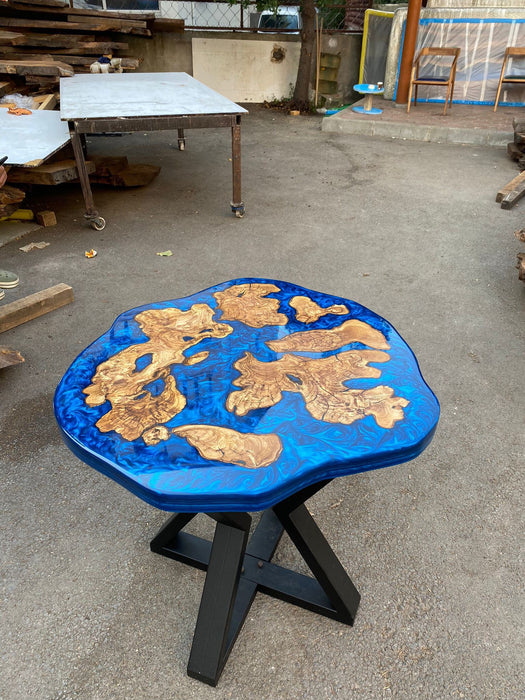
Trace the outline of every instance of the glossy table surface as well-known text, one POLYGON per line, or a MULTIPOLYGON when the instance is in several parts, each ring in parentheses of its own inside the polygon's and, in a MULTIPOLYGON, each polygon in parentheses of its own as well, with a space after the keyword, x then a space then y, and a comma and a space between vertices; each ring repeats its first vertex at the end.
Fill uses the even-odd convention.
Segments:
POLYGON ((149 304, 119 315, 112 327, 74 360, 55 392, 55 414, 67 445, 81 460, 110 477, 152 505, 168 511, 199 512, 264 510, 314 482, 409 461, 422 452, 431 440, 440 414, 437 399, 424 381, 412 351, 387 321, 354 301, 319 293, 285 282, 247 278, 227 282, 184 298, 149 304))

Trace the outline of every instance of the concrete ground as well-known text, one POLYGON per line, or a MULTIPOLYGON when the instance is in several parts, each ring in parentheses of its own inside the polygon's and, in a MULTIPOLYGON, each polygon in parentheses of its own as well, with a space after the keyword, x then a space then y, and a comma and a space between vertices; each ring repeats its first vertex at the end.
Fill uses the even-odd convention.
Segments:
MULTIPOLYGON (((494 201, 496 192, 518 173, 503 148, 429 143, 321 132, 321 117, 297 117, 253 107, 243 126, 243 193, 248 212, 242 221, 229 214, 231 163, 227 131, 189 131, 186 152, 176 150, 176 132, 90 139, 91 151, 162 165, 160 176, 146 189, 119 191, 98 188, 94 197, 108 224, 103 232, 92 231, 82 222, 83 202, 77 185, 33 192, 36 203, 57 213, 58 226, 33 232, 0 248, 0 267, 18 271, 21 286, 6 292, 4 303, 64 281, 75 289, 74 303, 2 334, 1 342, 21 351, 27 362, 0 372, 2 508, 2 600, 0 697, 5 700, 216 698, 240 700, 422 698, 516 699, 523 695, 523 469, 525 441, 523 380, 525 285, 516 278, 516 253, 523 249, 512 233, 525 225, 525 201, 506 212, 494 201), (77 353, 108 328, 118 313, 144 303, 187 295, 216 283, 240 276, 274 277, 358 301, 389 319, 415 351, 424 376, 441 401, 442 415, 434 441, 415 462, 334 481, 308 504, 363 597, 353 629, 259 594, 216 690, 187 677, 185 671, 205 574, 149 552, 148 543, 167 517, 76 459, 62 443, 53 417, 52 398, 58 381, 77 353), (27 254, 19 251, 20 244, 45 239, 51 245, 27 254), (99 252, 92 260, 83 255, 90 247, 99 252), (171 248, 173 257, 156 256, 171 248)), ((304 572, 304 565, 287 539, 282 541, 276 561, 304 572)), ((204 515, 192 531, 212 534, 204 515)))

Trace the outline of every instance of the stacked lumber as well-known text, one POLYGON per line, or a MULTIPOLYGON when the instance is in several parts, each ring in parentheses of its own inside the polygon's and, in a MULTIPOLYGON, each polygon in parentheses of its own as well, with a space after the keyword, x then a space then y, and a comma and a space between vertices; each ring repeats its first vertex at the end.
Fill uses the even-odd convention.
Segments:
MULTIPOLYGON (((76 73, 89 72, 91 64, 104 55, 120 58, 123 71, 135 70, 139 65, 141 59, 127 54, 129 44, 118 35, 135 35, 150 38, 156 25, 155 13, 116 12, 73 8, 68 0, 0 0, 0 90, 3 83, 9 80, 17 93, 30 94, 50 93, 58 90, 60 77, 70 76, 76 73)), ((183 31, 185 23, 181 20, 171 20, 171 31, 183 31)))

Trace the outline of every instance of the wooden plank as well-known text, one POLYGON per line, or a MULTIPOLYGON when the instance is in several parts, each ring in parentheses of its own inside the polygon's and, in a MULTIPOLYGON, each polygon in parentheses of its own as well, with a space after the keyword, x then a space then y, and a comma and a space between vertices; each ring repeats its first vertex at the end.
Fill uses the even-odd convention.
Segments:
POLYGON ((42 34, 29 33, 21 34, 23 40, 16 45, 36 47, 63 48, 75 47, 80 42, 90 42, 95 41, 95 34, 42 34))
POLYGON ((147 24, 145 21, 134 19, 122 19, 111 17, 96 15, 96 17, 83 15, 73 15, 67 14, 67 22, 73 22, 89 24, 95 20, 109 21, 113 23, 115 27, 120 27, 147 28, 147 24))
POLYGON ((512 208, 521 198, 525 196, 525 170, 518 177, 513 180, 514 184, 511 190, 505 194, 501 201, 501 208, 507 210, 512 208))
POLYGON ((18 44, 23 43, 24 35, 20 33, 0 30, 0 46, 5 44, 13 46, 18 44))
POLYGON ((58 101, 57 95, 53 93, 45 95, 32 98, 39 103, 38 110, 52 110, 56 105, 58 101))
MULTIPOLYGON (((58 8, 68 8, 70 3, 63 0, 18 0, 18 4, 24 6, 30 6, 26 8, 29 10, 33 9, 42 9, 41 6, 47 7, 55 9, 58 8)), ((9 3, 10 6, 13 3, 9 3)))
POLYGON ((74 75, 74 71, 70 65, 55 61, 10 61, 0 60, 0 73, 23 75, 33 75, 51 76, 70 77, 74 75))
POLYGON ((0 369, 10 366, 22 363, 25 361, 24 357, 17 351, 10 348, 6 346, 0 346, 0 369))
POLYGON ((52 21, 44 20, 35 20, 30 18, 10 17, 2 17, 1 22, 4 27, 15 27, 29 29, 56 29, 70 31, 108 32, 115 31, 123 33, 130 33, 148 36, 152 35, 150 30, 136 27, 125 27, 115 26, 115 21, 110 19, 106 20, 93 18, 91 23, 77 22, 52 21))
MULTIPOLYGON (((79 177, 75 160, 70 159, 50 163, 41 165, 33 168, 17 167, 10 168, 9 177, 9 181, 20 184, 55 185, 73 181, 79 177)), ((95 163, 86 160, 87 173, 95 173, 95 163)))
POLYGON ((74 300, 73 291, 71 287, 65 284, 61 283, 59 284, 0 307, 0 332, 6 331, 47 313, 70 303, 74 300))
POLYGON ((505 196, 514 190, 516 186, 518 186, 522 183, 525 178, 525 173, 520 173, 502 188, 498 192, 496 196, 496 202, 501 202, 505 196))
POLYGON ((92 9, 73 8, 68 5, 62 8, 41 6, 33 8, 27 6, 20 0, 9 0, 8 7, 22 11, 36 11, 40 13, 59 15, 89 16, 98 18, 121 19, 127 19, 136 21, 138 16, 143 21, 154 21, 156 16, 154 12, 142 12, 138 15, 136 12, 116 11, 104 10, 96 8, 92 9))

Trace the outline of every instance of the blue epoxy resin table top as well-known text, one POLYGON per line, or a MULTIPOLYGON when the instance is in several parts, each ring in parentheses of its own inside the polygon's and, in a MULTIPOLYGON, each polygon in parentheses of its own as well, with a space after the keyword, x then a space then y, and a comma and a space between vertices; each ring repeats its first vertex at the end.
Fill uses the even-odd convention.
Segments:
POLYGON ((409 461, 422 452, 431 440, 439 417, 439 403, 423 379, 412 351, 388 322, 360 304, 280 281, 249 278, 226 282, 188 297, 139 307, 118 316, 112 327, 74 360, 55 392, 55 414, 66 443, 81 460, 110 477, 152 505, 170 512, 261 511, 314 482, 409 461))

